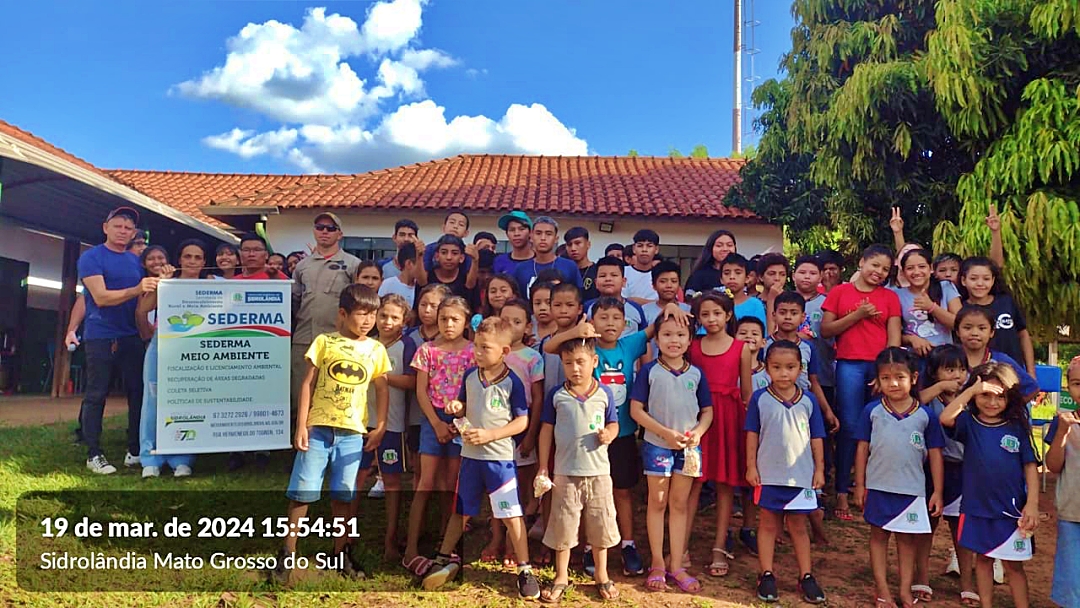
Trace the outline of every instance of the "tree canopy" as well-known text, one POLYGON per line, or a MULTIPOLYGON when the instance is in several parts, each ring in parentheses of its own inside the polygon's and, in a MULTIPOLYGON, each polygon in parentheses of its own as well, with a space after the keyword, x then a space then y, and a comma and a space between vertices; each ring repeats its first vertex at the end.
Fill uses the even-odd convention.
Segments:
POLYGON ((782 60, 784 79, 767 81, 754 92, 754 102, 762 111, 756 125, 762 135, 756 156, 742 170, 743 182, 729 193, 727 202, 754 210, 767 219, 787 224, 792 241, 805 246, 832 244, 850 254, 870 242, 889 242, 889 207, 900 207, 911 240, 967 255, 985 254, 991 238, 984 222, 991 201, 1001 209, 1007 278, 1035 325, 1044 328, 1080 317, 1080 216, 1078 212, 1080 156, 1080 7, 1075 0, 795 0, 791 50, 782 60))

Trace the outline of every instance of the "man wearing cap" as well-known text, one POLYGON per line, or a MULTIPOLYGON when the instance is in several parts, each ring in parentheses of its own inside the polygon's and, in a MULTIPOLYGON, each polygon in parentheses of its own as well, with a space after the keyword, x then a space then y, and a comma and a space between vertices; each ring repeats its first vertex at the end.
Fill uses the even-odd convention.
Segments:
POLYGON ((643 229, 635 232, 633 244, 633 256, 625 270, 626 280, 626 285, 623 290, 623 297, 642 305, 656 301, 658 296, 652 284, 651 269, 658 263, 657 256, 659 252, 659 236, 655 231, 648 229, 643 229))
POLYGON ((568 230, 564 237, 567 256, 577 265, 582 279, 582 285, 585 302, 596 298, 600 295, 595 285, 597 270, 596 264, 589 257, 589 251, 591 247, 590 235, 587 229, 578 225, 568 230))
POLYGON ((494 272, 512 275, 519 264, 533 259, 534 254, 531 241, 532 221, 524 211, 515 210, 500 217, 498 221, 499 228, 505 231, 509 243, 511 247, 511 251, 497 256, 494 262, 494 272))
POLYGON ((293 416, 295 416, 300 385, 308 368, 304 358, 314 338, 320 334, 333 332, 338 314, 339 298, 342 290, 354 281, 361 260, 339 248, 339 243, 342 237, 341 221, 335 213, 323 212, 314 218, 314 228, 315 250, 297 264, 293 277, 292 295, 295 325, 293 333, 291 357, 292 376, 291 391, 293 416))
POLYGON ((78 275, 85 288, 86 315, 83 341, 86 361, 86 389, 80 412, 80 424, 83 438, 88 448, 87 469, 98 474, 113 474, 117 469, 108 462, 100 446, 104 408, 115 366, 121 374, 128 403, 127 453, 124 460, 125 466, 139 466, 139 431, 143 386, 142 379, 144 348, 135 320, 137 299, 141 294, 154 292, 158 284, 158 277, 145 277, 138 258, 127 251, 127 246, 134 236, 139 218, 138 212, 129 207, 120 207, 109 213, 102 227, 106 242, 83 252, 78 261, 78 275))
POLYGON ((146 231, 142 229, 136 229, 134 236, 127 246, 127 251, 137 256, 141 256, 143 252, 148 246, 148 236, 146 231))
POLYGON ((564 282, 572 283, 581 288, 582 280, 576 264, 567 258, 558 257, 555 253, 558 231, 558 223, 553 219, 547 216, 541 216, 534 221, 531 237, 535 254, 531 260, 518 263, 512 275, 516 280, 523 293, 528 293, 538 274, 542 271, 552 269, 558 271, 564 282))

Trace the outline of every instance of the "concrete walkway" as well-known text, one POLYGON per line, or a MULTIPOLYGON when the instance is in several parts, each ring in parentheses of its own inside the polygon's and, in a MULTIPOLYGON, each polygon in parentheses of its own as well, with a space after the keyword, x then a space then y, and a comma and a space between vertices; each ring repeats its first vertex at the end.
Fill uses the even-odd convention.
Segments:
MULTIPOLYGON (((28 395, 26 396, 0 396, 0 426, 32 426, 65 422, 72 422, 77 420, 82 399, 82 395, 55 399, 41 395, 28 395)), ((123 397, 113 396, 108 399, 105 411, 105 417, 127 414, 127 402, 123 397)))

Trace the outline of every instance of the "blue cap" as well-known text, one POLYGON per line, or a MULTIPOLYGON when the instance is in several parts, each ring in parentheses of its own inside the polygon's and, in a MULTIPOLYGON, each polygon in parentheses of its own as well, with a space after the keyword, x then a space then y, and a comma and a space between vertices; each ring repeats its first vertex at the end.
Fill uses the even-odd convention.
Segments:
POLYGON ((507 230, 508 226, 511 221, 516 221, 524 224, 531 230, 533 226, 533 222, 526 213, 520 210, 514 210, 502 216, 498 219, 498 227, 503 230, 507 230))

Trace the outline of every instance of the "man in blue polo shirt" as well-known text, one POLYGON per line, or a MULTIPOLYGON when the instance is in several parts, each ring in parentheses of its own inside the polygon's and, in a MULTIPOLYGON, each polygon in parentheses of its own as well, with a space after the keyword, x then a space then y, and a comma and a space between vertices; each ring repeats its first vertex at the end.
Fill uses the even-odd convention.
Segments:
POLYGON ((120 207, 110 213, 102 227, 106 241, 84 252, 78 260, 78 275, 85 288, 86 312, 83 344, 85 349, 87 377, 86 390, 80 413, 80 425, 88 450, 87 468, 96 474, 111 474, 117 470, 106 459, 100 447, 103 413, 115 365, 121 375, 128 401, 128 449, 124 461, 125 466, 139 466, 139 431, 143 386, 142 379, 144 347, 135 322, 136 300, 141 294, 154 292, 158 284, 158 277, 146 277, 137 257, 126 250, 135 233, 139 217, 137 211, 129 207, 120 207))
POLYGON ((531 239, 535 253, 532 260, 518 263, 512 274, 523 293, 528 293, 538 274, 543 270, 552 269, 558 271, 564 282, 572 283, 581 288, 582 284, 582 278, 577 266, 574 262, 566 258, 558 257, 555 253, 558 234, 558 223, 553 219, 547 216, 541 216, 534 221, 531 239))

